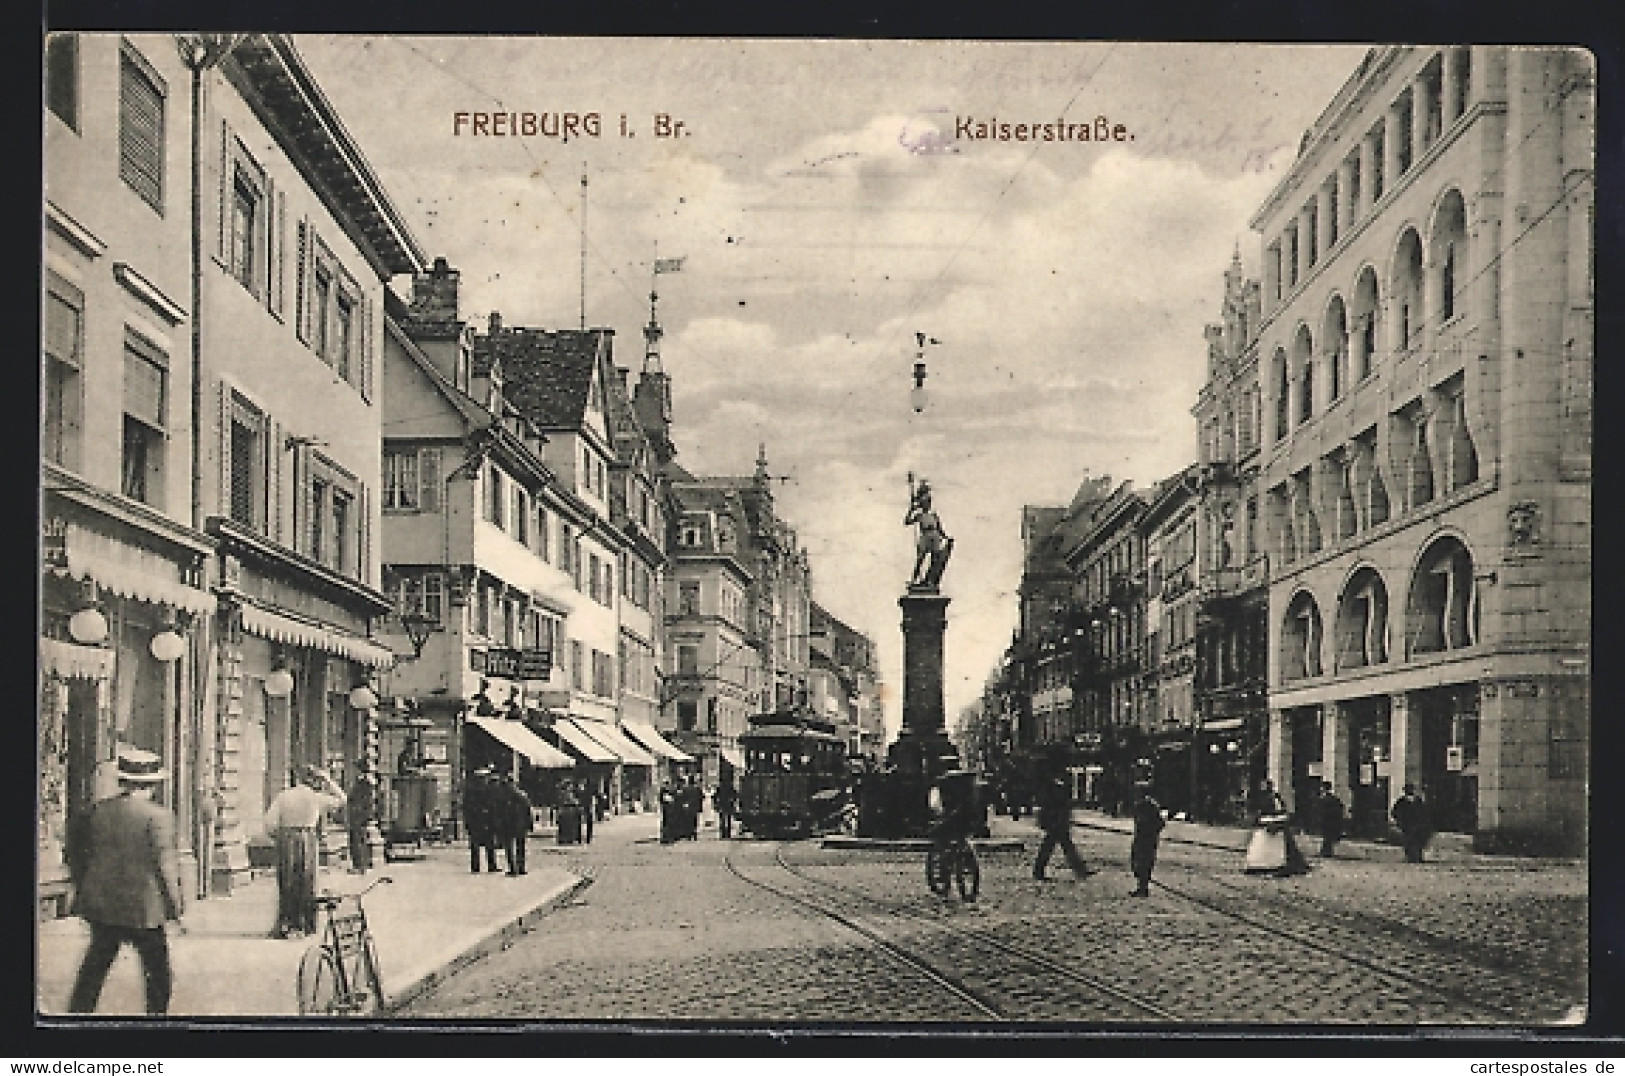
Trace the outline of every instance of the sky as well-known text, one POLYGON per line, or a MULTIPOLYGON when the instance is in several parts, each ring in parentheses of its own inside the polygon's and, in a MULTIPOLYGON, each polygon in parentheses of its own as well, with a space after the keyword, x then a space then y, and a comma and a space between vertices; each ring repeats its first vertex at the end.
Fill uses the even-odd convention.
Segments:
POLYGON ((950 599, 945 655, 947 720, 977 699, 1016 627, 1023 504, 1066 504, 1086 474, 1149 485, 1195 460, 1193 405, 1205 372, 1204 325, 1218 318, 1223 272, 1238 249, 1249 276, 1258 274, 1259 240, 1246 223, 1293 160, 1302 134, 1359 63, 1364 46, 299 36, 296 45, 425 250, 461 271, 463 313, 481 326, 493 310, 508 324, 560 329, 586 323, 616 330, 616 364, 641 370, 652 258, 683 258, 681 271, 658 277, 663 366, 672 379, 677 460, 693 474, 749 474, 764 444, 778 509, 810 553, 815 601, 876 641, 892 729, 901 718, 900 597, 912 566, 913 534, 903 526, 910 473, 928 479, 955 551, 941 588, 950 599), (535 113, 536 134, 496 135, 475 113, 535 113), (918 333, 926 333, 927 405, 917 414, 909 404, 918 333), (1066 124, 1067 139, 1017 141, 1015 124, 1066 124), (570 115, 598 114, 597 135, 565 134, 570 115), (1009 140, 972 138, 982 124, 1010 124, 1009 140))

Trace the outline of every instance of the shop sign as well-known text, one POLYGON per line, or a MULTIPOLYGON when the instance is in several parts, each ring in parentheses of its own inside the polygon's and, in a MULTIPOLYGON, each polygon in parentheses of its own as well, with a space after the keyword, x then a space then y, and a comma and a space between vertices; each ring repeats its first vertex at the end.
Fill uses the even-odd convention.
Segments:
POLYGON ((67 522, 59 517, 53 517, 42 522, 41 539, 41 549, 42 567, 49 569, 68 569, 67 550, 67 522))
POLYGON ((485 649, 470 649, 470 667, 473 672, 499 678, 515 680, 545 680, 550 677, 552 669, 552 654, 550 650, 541 648, 493 648, 485 649))

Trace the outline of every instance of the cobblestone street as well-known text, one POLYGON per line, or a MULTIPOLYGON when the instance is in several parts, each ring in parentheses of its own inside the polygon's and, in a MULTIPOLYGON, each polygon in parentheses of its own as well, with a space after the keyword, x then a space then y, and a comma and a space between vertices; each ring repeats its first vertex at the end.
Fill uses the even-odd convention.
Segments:
POLYGON ((1000 819, 994 834, 1023 838, 1026 850, 984 850, 982 898, 972 906, 942 901, 926 892, 919 853, 823 849, 816 843, 721 842, 707 829, 698 842, 664 846, 623 826, 620 838, 544 854, 594 878, 594 884, 514 946, 463 971, 401 1015, 413 1017, 669 1021, 1015 1021, 1092 1023, 1239 1022, 1519 1025, 1572 1019, 1585 994, 1585 869, 1572 864, 1478 858, 1468 863, 1410 865, 1359 860, 1317 861, 1312 874, 1292 880, 1245 876, 1235 852, 1165 841, 1152 898, 1131 900, 1125 837, 1078 829, 1078 846, 1098 873, 1079 883, 1061 869, 1046 883, 1029 877, 1036 830, 1000 819))

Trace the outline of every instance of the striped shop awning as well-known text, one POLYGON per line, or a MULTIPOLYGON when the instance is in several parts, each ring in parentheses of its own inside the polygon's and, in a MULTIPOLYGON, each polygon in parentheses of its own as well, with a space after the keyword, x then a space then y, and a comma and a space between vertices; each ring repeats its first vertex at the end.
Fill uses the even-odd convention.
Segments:
POLYGON ((341 656, 375 668, 389 668, 396 662, 393 651, 374 642, 335 628, 311 623, 279 612, 245 603, 241 608, 242 624, 244 631, 278 642, 306 647, 341 656))
POLYGON ((678 763, 690 763, 694 761, 693 757, 670 743, 651 725, 644 722, 629 720, 622 720, 622 728, 632 739, 657 756, 678 763))
POLYGON ((614 764, 620 760, 618 756, 595 740, 567 718, 559 718, 554 721, 552 728, 562 744, 589 762, 596 763, 614 764))
POLYGON ((572 718, 574 723, 600 743, 620 756, 623 764, 653 768, 656 764, 655 757, 623 734, 614 726, 605 721, 585 718, 572 718))
POLYGON ((213 594, 181 581, 177 563, 160 555, 79 526, 72 526, 65 537, 67 569, 56 569, 60 574, 93 581, 100 587, 125 598, 166 605, 198 615, 211 615, 217 610, 217 600, 213 594))

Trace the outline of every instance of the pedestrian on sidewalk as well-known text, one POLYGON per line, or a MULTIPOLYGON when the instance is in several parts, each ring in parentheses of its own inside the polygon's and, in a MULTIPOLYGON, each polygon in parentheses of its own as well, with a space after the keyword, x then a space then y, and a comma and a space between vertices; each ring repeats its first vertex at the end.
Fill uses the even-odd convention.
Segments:
POLYGON ((1334 787, 1330 781, 1323 781, 1320 795, 1316 805, 1316 813, 1321 834, 1320 856, 1324 858, 1333 858, 1339 841, 1343 835, 1345 823, 1345 810, 1342 801, 1335 794, 1334 787))
POLYGON ((1414 863, 1424 862, 1424 850, 1432 832, 1430 813, 1427 803, 1419 794, 1414 784, 1405 784, 1402 797, 1394 804, 1391 813, 1392 819, 1401 832, 1406 861, 1414 863))
POLYGON ((1037 821, 1044 834, 1033 867, 1033 877, 1037 880, 1046 880, 1046 870, 1053 851, 1059 846, 1076 879, 1081 880, 1094 873, 1087 865, 1077 850, 1072 840, 1071 797, 1066 782, 1058 772, 1041 781, 1037 798, 1037 821))
POLYGON ((296 783, 278 794, 267 809, 264 821, 266 831, 275 841, 278 890, 277 921, 270 935, 279 938, 314 933, 316 920, 315 885, 319 862, 320 830, 324 814, 346 803, 344 793, 330 776, 316 766, 306 766, 299 771, 296 783))
POLYGON ((351 786, 346 799, 346 823, 351 873, 365 873, 371 866, 371 852, 367 839, 368 824, 375 819, 376 797, 376 778, 367 771, 366 760, 356 761, 356 777, 351 786))
POLYGON ((511 776, 503 774, 494 786, 494 812, 497 828, 496 839, 503 847, 508 866, 507 874, 512 877, 527 874, 526 864, 529 836, 533 825, 532 806, 528 797, 511 776))
POLYGON ((678 808, 676 791, 671 780, 663 781, 659 794, 659 808, 660 816, 659 841, 663 844, 670 844, 676 839, 678 808))
POLYGON ((737 799, 737 794, 731 779, 727 777, 718 787, 713 797, 714 806, 718 816, 719 838, 728 840, 731 836, 733 817, 737 799))
POLYGON ((1278 878, 1307 873, 1311 869, 1294 836, 1291 820, 1284 801, 1276 791, 1272 782, 1266 779, 1258 785, 1249 799, 1254 827, 1245 856, 1244 873, 1268 873, 1278 878))
POLYGON ((480 767, 473 771, 465 785, 463 796, 463 808, 469 847, 471 873, 480 874, 482 857, 487 872, 494 874, 498 872, 495 835, 496 819, 496 807, 492 779, 495 773, 488 767, 480 767))
POLYGON ((130 747, 120 749, 116 763, 119 794, 95 804, 74 819, 67 835, 65 855, 75 889, 73 910, 90 926, 90 940, 74 984, 69 1006, 70 1013, 94 1013, 109 969, 125 942, 130 944, 141 958, 148 1015, 166 1015, 171 998, 172 976, 165 922, 180 920, 185 906, 176 848, 176 823, 172 812, 153 801, 153 793, 166 777, 159 755, 130 747))
POLYGON ((590 779, 582 784, 579 799, 582 822, 582 836, 584 843, 591 843, 598 811, 597 794, 590 779))
POLYGON ((1149 897, 1149 886, 1156 859, 1161 832, 1165 824, 1161 805, 1152 797, 1149 785, 1142 783, 1136 785, 1137 796, 1132 810, 1133 828, 1130 855, 1131 868, 1138 885, 1131 895, 1137 897, 1149 897))
POLYGON ((704 804, 704 791, 701 785, 699 775, 691 777, 685 792, 685 835, 688 839, 697 841, 697 837, 704 804))

